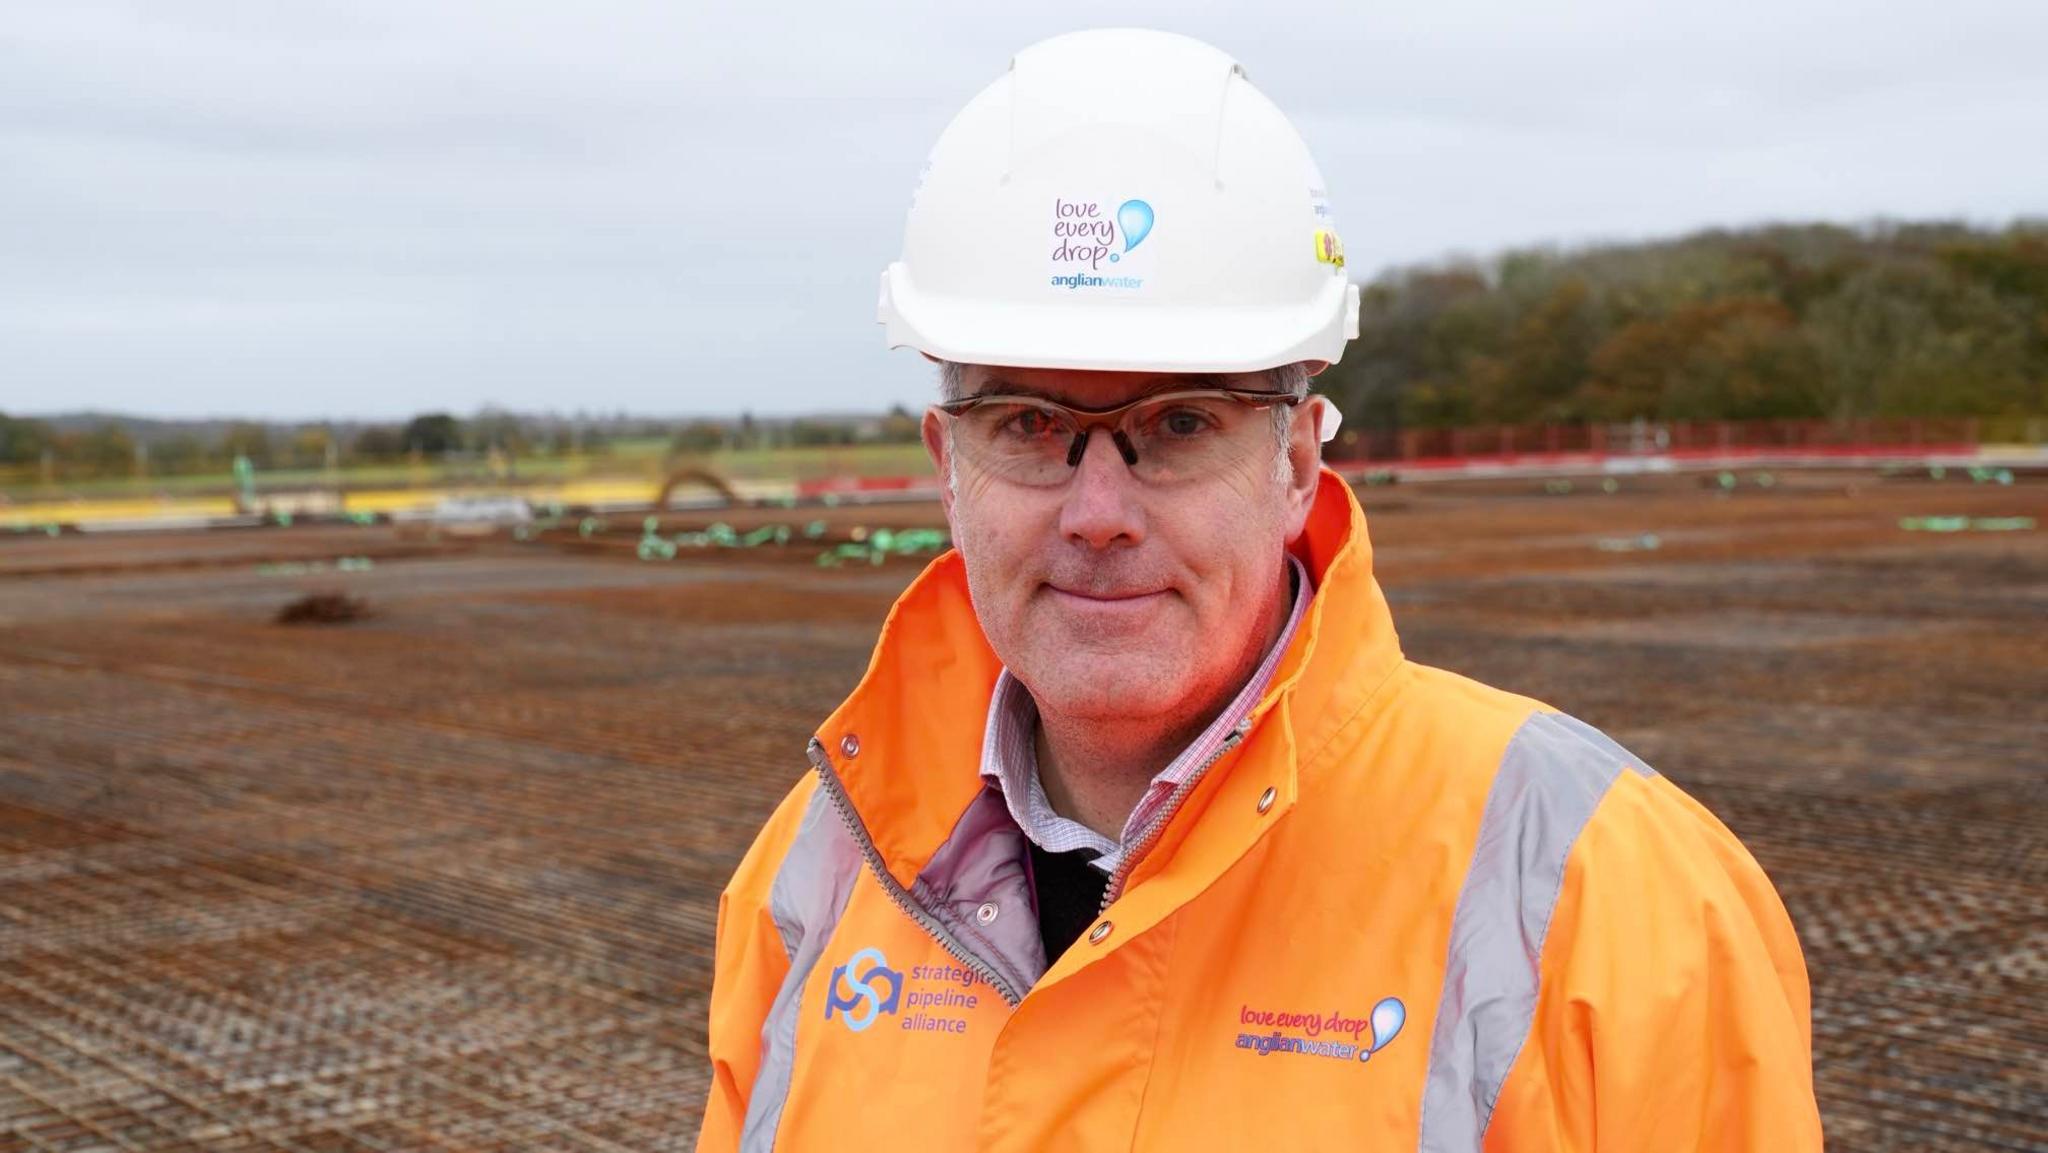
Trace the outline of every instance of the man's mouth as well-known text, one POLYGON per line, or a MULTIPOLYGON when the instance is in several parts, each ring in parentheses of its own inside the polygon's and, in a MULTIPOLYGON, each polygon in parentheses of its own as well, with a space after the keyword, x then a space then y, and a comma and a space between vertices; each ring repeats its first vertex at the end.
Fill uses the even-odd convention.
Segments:
POLYGON ((1048 584, 1050 590, 1061 597, 1088 603, 1108 605, 1138 602, 1165 595, 1166 589, 1105 590, 1101 589, 1074 589, 1048 584))

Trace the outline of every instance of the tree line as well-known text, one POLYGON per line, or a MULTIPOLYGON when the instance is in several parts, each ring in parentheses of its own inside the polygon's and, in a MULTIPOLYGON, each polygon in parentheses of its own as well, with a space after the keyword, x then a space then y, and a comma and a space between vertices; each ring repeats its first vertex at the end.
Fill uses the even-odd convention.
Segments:
POLYGON ((0 478, 29 479, 40 471, 59 478, 192 475, 222 473, 244 458, 259 469, 296 469, 419 461, 499 460, 606 455, 618 440, 659 441, 673 457, 701 456, 723 451, 917 442, 919 418, 899 405, 881 416, 809 417, 666 420, 623 415, 591 419, 527 416, 490 408, 465 419, 446 412, 421 413, 404 422, 271 425, 255 422, 167 422, 118 417, 69 417, 51 421, 0 415, 0 478))
POLYGON ((1318 383, 1359 427, 1373 429, 1610 421, 1799 419, 1838 421, 1892 417, 2018 416, 2048 414, 2048 221, 1990 230, 1959 224, 1777 226, 1701 233, 1666 242, 1512 252, 1487 262, 1448 262, 1390 272, 1364 287, 1360 338, 1318 383))
POLYGON ((240 457, 260 468, 319 468, 331 463, 402 460, 410 457, 443 458, 452 453, 497 449, 526 450, 530 445, 524 423, 509 414, 484 414, 466 423, 446 413, 427 413, 402 423, 354 425, 315 424, 276 426, 247 421, 178 423, 133 420, 117 417, 47 421, 0 414, 0 466, 52 466, 64 476, 171 475, 222 471, 240 457))
MULTIPOLYGON (((1451 261, 1389 272, 1364 287, 1360 338, 1317 384, 1345 410, 1348 428, 1374 431, 1509 424, 1633 421, 2048 416, 2048 220, 1987 229, 1960 224, 1812 225, 1707 231, 1671 241, 1511 252, 1489 261, 1451 261)), ((446 412, 423 413, 405 422, 276 426, 247 421, 191 427, 116 418, 55 422, 0 415, 0 467, 44 469, 65 476, 164 475, 221 471, 242 456, 260 468, 318 468, 330 463, 602 453, 614 438, 661 438, 678 456, 737 450, 917 441, 917 415, 899 407, 880 416, 685 419, 529 417, 489 408, 464 420, 446 412)))

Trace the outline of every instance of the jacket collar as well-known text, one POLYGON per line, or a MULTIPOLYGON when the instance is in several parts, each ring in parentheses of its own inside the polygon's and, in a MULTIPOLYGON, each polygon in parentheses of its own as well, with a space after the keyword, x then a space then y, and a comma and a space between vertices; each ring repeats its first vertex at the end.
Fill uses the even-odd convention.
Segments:
MULTIPOLYGON (((1001 663, 989 647, 972 609, 962 558, 951 550, 933 561, 892 606, 862 682, 820 728, 816 737, 891 874, 907 888, 983 786, 978 771, 987 710, 1001 663)), ((1297 760, 1312 760, 1343 727, 1355 720, 1402 658, 1384 597, 1372 573, 1371 548, 1362 511, 1347 484, 1325 468, 1304 533, 1291 547, 1315 577, 1316 595, 1253 716, 1252 737, 1280 737, 1246 742, 1276 752, 1278 763, 1268 765, 1288 806, 1295 796, 1297 760), (1286 734, 1261 734, 1277 722, 1265 720, 1285 701, 1278 720, 1286 734)))

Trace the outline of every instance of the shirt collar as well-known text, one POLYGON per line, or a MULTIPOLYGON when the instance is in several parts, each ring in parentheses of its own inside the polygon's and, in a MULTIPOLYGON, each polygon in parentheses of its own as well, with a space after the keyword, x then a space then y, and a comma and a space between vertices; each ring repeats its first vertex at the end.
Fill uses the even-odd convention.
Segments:
POLYGON ((1117 842, 1054 811, 1042 784, 1036 760, 1035 739, 1040 714, 1029 692, 1005 667, 999 674, 991 696, 982 752, 981 777, 1002 794, 1012 818, 1031 841, 1045 851, 1055 853, 1086 849, 1098 854, 1092 863, 1103 872, 1113 874, 1136 832, 1167 803, 1175 789, 1221 748, 1233 729, 1243 722, 1260 700, 1303 617, 1314 590, 1311 575, 1301 561, 1288 554, 1294 596, 1286 622, 1250 678, 1231 701, 1193 741, 1153 778, 1140 802, 1131 813, 1117 842))

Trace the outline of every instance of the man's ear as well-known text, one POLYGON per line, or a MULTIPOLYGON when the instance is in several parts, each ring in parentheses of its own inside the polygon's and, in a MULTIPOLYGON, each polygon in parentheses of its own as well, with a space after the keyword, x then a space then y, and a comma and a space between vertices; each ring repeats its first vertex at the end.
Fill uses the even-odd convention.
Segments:
POLYGON ((952 474, 952 465, 943 417, 935 409, 927 409, 921 423, 922 442, 933 465, 939 481, 939 491, 943 511, 950 525, 952 521, 953 491, 949 479, 952 474))
POLYGON ((1291 471, 1287 494, 1287 539, 1291 545, 1302 534, 1320 484, 1321 444, 1319 432, 1323 415, 1322 408, 1327 402, 1322 397, 1312 396, 1295 408, 1290 420, 1288 443, 1291 471))

